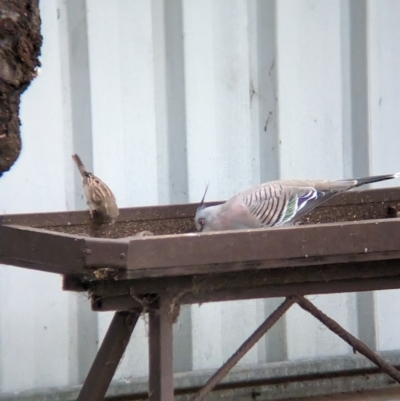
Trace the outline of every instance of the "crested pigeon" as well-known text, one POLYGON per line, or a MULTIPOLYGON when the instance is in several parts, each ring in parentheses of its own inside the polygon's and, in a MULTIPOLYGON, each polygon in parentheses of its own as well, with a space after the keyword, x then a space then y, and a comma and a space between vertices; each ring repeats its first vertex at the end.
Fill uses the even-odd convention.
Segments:
POLYGON ((337 194, 367 184, 392 179, 398 177, 400 173, 353 179, 347 179, 334 181, 320 180, 283 180, 271 181, 251 188, 235 195, 225 202, 219 205, 205 207, 204 200, 207 188, 195 216, 195 223, 197 230, 202 232, 276 227, 294 225, 300 218, 313 209, 337 194))

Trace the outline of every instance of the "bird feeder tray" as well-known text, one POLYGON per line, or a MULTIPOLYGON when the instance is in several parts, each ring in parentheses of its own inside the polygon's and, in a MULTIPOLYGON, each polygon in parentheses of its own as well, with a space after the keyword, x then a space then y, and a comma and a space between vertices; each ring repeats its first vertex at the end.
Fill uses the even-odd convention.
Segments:
MULTIPOLYGON (((179 312, 179 305, 205 302, 274 297, 288 297, 280 316, 294 301, 317 317, 318 313, 302 298, 289 298, 312 294, 391 289, 400 288, 400 220, 396 216, 400 208, 400 188, 348 192, 337 196, 323 204, 304 217, 301 225, 294 227, 202 233, 195 232, 194 219, 197 204, 145 207, 121 209, 118 219, 114 225, 90 219, 88 211, 11 215, 2 216, 0 231, 0 263, 60 274, 64 277, 63 286, 66 291, 89 291, 94 311, 117 311, 109 330, 78 400, 102 399, 130 336, 126 329, 127 325, 133 330, 136 321, 132 314, 150 311, 150 400, 172 400, 172 322, 179 312), (136 236, 142 231, 151 231, 152 236, 136 236)), ((202 400, 204 395, 193 399, 202 400)))
POLYGON ((400 188, 348 192, 337 196, 312 211, 302 219, 302 225, 295 227, 203 233, 195 233, 194 216, 197 204, 129 208, 121 209, 119 218, 115 224, 92 222, 87 211, 6 215, 2 216, 0 231, 0 259, 1 263, 72 276, 89 283, 97 279, 115 281, 164 276, 186 276, 190 274, 202 274, 270 269, 303 265, 319 265, 331 262, 363 261, 370 260, 379 252, 383 260, 390 260, 400 249, 396 240, 400 233, 400 220, 387 218, 396 217, 400 207, 400 188), (151 231, 155 236, 134 236, 142 231, 151 231), (102 276, 95 273, 100 269, 109 273, 102 276))

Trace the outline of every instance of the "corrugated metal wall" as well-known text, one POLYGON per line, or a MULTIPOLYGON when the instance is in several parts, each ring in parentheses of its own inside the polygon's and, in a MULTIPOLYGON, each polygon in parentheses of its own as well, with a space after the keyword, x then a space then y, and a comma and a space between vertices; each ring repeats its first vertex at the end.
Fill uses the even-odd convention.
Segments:
MULTIPOLYGON (((43 23, 42 72, 23 96, 21 108, 23 151, 15 167, 0 179, 0 213, 16 213, 84 209, 79 180, 69 155, 76 150, 91 169, 111 185, 121 207, 198 201, 209 181, 209 200, 224 199, 251 184, 278 178, 335 178, 400 171, 400 2, 396 0, 186 0, 145 1, 133 0, 40 0, 43 23)), ((84 295, 62 293, 58 276, 4 266, 0 269, 0 392, 6 392, 41 387, 80 383, 85 376, 112 315, 92 313, 84 295)), ((280 300, 255 300, 187 307, 175 327, 175 371, 186 371, 218 367, 280 300)), ((400 349, 399 291, 386 291, 378 294, 314 296, 314 303, 377 350, 400 349)), ((296 306, 243 360, 242 364, 348 354, 352 350, 296 306)), ((146 319, 141 320, 116 377, 123 380, 148 374, 146 319)))

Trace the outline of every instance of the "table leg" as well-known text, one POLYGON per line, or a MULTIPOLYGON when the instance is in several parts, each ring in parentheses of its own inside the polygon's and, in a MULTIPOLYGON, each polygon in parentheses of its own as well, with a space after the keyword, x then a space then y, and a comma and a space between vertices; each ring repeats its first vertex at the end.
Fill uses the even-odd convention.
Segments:
POLYGON ((116 312, 111 322, 108 330, 102 343, 80 392, 77 401, 96 401, 103 400, 112 379, 127 346, 132 333, 140 314, 136 311, 128 312, 127 311, 116 312))
POLYGON ((160 295, 156 306, 149 311, 149 401, 174 401, 173 371, 173 333, 172 329, 173 321, 173 311, 171 307, 171 300, 166 296, 160 295))

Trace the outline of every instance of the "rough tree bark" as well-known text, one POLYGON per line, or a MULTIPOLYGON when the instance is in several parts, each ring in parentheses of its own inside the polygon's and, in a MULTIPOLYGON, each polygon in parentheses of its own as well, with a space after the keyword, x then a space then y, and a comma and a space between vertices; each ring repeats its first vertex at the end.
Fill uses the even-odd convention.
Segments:
POLYGON ((39 58, 42 41, 40 30, 39 0, 0 0, 0 176, 11 168, 19 156, 21 149, 19 110, 20 96, 25 91, 37 74, 37 69, 40 65, 39 58))

